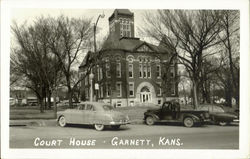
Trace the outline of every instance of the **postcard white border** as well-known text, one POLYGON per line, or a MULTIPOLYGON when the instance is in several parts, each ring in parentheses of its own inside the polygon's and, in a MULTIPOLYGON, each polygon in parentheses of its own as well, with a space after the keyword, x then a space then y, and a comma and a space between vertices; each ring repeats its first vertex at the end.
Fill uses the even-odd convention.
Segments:
POLYGON ((1 3, 1 148, 2 146, 1 154, 2 158, 82 158, 89 158, 93 159, 98 158, 120 159, 127 158, 141 159, 142 158, 148 159, 155 158, 218 158, 249 158, 249 91, 250 85, 248 84, 249 78, 249 2, 246 0, 189 0, 146 0, 138 1, 128 0, 124 1, 120 0, 88 0, 82 1, 78 0, 47 0, 43 1, 33 0, 3 0, 1 3), (240 33, 240 63, 241 67, 240 72, 241 76, 240 81, 240 109, 241 113, 240 122, 240 150, 156 150, 139 150, 125 149, 121 150, 113 149, 104 150, 68 149, 17 149, 9 149, 9 108, 8 104, 9 96, 9 71, 10 25, 10 10, 13 8, 72 8, 99 9, 103 8, 108 9, 119 8, 142 9, 240 9, 241 18, 240 33))

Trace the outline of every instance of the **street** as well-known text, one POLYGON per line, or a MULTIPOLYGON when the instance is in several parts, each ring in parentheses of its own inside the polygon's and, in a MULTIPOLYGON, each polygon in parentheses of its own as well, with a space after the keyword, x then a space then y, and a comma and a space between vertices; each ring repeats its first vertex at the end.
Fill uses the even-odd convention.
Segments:
POLYGON ((116 149, 114 148, 145 149, 239 149, 239 126, 236 124, 222 127, 217 125, 207 125, 200 127, 187 128, 180 125, 169 125, 163 124, 151 126, 143 125, 131 125, 122 126, 117 131, 107 127, 104 131, 97 131, 91 126, 73 125, 63 128, 56 126, 37 127, 33 126, 26 126, 10 127, 10 148, 77 148, 88 149, 95 148, 99 148, 106 149, 104 148, 116 149))

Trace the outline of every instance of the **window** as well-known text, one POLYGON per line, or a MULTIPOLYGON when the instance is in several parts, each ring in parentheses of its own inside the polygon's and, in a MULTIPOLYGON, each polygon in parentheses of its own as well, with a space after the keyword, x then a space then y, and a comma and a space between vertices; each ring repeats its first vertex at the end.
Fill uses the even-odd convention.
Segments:
POLYGON ((82 104, 77 107, 75 109, 81 110, 85 110, 85 104, 82 104))
POLYGON ((171 95, 175 95, 175 83, 171 83, 171 95))
POLYGON ((116 104, 117 107, 121 107, 122 103, 121 101, 117 101, 116 104))
POLYGON ((87 110, 94 111, 94 107, 92 105, 88 104, 86 105, 88 106, 84 109, 87 110))
POLYGON ((121 64, 122 63, 118 62, 116 64, 116 75, 117 77, 121 77, 121 64))
POLYGON ((143 77, 146 78, 147 76, 147 66, 145 64, 143 67, 143 77))
POLYGON ((147 71, 147 77, 150 78, 151 78, 151 66, 149 64, 147 69, 148 73, 147 71))
POLYGON ((161 82, 158 82, 157 85, 157 96, 161 96, 162 94, 162 87, 161 89, 162 85, 161 82))
POLYGON ((109 78, 110 78, 110 63, 106 63, 106 77, 109 78))
POLYGON ((161 69, 160 65, 157 65, 156 68, 156 77, 159 78, 161 77, 161 69))
POLYGON ((140 55, 139 60, 139 62, 142 63, 142 57, 140 55))
POLYGON ((120 18, 120 36, 123 37, 123 36, 126 37, 131 37, 131 33, 130 20, 125 18, 120 18))
POLYGON ((129 82, 129 96, 132 97, 134 96, 134 82, 129 82))
POLYGON ((129 78, 133 78, 133 64, 129 64, 129 78))
POLYGON ((122 87, 121 82, 117 82, 116 85, 117 97, 121 97, 122 95, 122 87))
POLYGON ((175 72, 174 67, 171 67, 170 70, 170 75, 172 78, 175 77, 175 72))
POLYGON ((103 105, 103 109, 106 111, 109 111, 114 109, 112 106, 108 105, 103 105))
POLYGON ((139 67, 139 77, 142 78, 142 64, 140 64, 139 67))
POLYGON ((129 63, 133 63, 134 59, 135 58, 131 55, 130 54, 127 58, 127 59, 129 63))
POLYGON ((110 84, 108 82, 106 85, 106 96, 109 97, 111 93, 110 86, 110 84))
POLYGON ((161 104, 161 100, 158 100, 158 104, 160 105, 161 104))

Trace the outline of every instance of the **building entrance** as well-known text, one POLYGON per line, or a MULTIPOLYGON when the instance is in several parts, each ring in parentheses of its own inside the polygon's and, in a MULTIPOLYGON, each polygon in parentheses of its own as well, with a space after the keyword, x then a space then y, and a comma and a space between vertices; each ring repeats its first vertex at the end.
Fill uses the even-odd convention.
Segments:
POLYGON ((149 89, 148 87, 144 87, 141 89, 140 96, 140 102, 143 103, 147 103, 152 102, 152 94, 149 89))

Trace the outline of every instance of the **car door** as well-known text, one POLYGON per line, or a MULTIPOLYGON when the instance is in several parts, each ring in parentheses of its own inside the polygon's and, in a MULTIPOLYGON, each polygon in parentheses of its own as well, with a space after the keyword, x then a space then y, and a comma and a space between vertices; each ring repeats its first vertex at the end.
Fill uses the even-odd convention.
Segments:
POLYGON ((166 103, 168 104, 164 104, 162 107, 161 118, 163 120, 172 120, 172 112, 171 105, 172 107, 171 103, 166 103))
POLYGON ((83 124, 85 123, 84 120, 85 110, 84 112, 85 106, 85 104, 80 104, 76 109, 72 109, 71 116, 71 123, 79 124, 83 124))
POLYGON ((86 104, 84 116, 83 118, 86 124, 92 124, 93 123, 95 114, 94 107, 92 104, 86 104))

